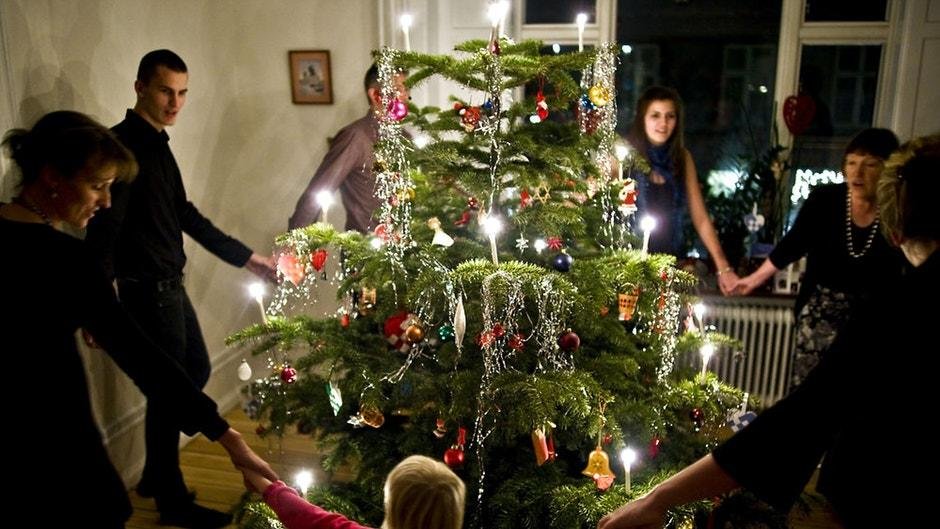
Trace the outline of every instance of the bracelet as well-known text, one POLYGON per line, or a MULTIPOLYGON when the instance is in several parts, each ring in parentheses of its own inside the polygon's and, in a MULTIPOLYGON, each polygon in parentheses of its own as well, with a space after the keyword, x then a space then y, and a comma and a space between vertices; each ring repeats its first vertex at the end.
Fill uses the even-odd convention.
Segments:
POLYGON ((719 277, 723 274, 731 271, 734 269, 730 266, 728 266, 716 272, 716 277, 719 277))

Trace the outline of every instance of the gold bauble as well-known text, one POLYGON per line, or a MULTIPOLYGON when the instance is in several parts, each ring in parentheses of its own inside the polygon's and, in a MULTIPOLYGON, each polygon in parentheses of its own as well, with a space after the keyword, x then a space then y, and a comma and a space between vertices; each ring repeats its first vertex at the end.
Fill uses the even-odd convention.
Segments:
POLYGON ((588 97, 593 104, 598 107, 603 107, 610 103, 612 99, 612 95, 609 89, 600 85, 593 85, 588 92, 588 97))
POLYGON ((421 326, 416 324, 412 324, 407 327, 405 331, 404 336, 405 340, 410 344, 414 344, 420 342, 424 337, 424 330, 421 326))

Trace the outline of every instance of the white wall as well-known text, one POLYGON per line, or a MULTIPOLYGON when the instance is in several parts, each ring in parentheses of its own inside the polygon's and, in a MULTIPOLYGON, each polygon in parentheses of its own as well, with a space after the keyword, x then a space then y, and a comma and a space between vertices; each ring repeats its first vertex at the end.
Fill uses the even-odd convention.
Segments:
POLYGON ((891 127, 903 140, 922 135, 940 133, 940 58, 940 0, 909 0, 905 5, 904 19, 901 31, 901 49, 897 82, 897 97, 893 102, 894 113, 891 127))
MULTIPOLYGON (((0 90, 0 128, 27 127, 49 110, 70 109, 86 112, 108 125, 116 124, 134 102, 133 82, 140 57, 152 49, 169 48, 182 55, 190 70, 188 101, 176 126, 168 130, 190 199, 217 225, 261 253, 271 252, 273 236, 285 230, 295 202, 326 150, 326 138, 367 110, 361 81, 378 41, 376 3, 368 0, 194 1, 172 0, 3 0, 0 4, 0 90), (329 49, 331 56, 334 96, 333 105, 293 105, 290 98, 287 52, 291 49, 329 49)), ((237 402, 239 382, 233 373, 244 352, 225 349, 224 337, 258 320, 258 310, 243 288, 255 276, 225 264, 187 239, 187 287, 197 311, 215 368, 208 390, 225 408, 237 402)), ((86 354, 86 364, 91 374, 95 405, 117 466, 130 481, 141 468, 143 398, 102 355, 86 354)), ((5 174, 0 190, 3 201, 10 197, 12 175, 5 174)))

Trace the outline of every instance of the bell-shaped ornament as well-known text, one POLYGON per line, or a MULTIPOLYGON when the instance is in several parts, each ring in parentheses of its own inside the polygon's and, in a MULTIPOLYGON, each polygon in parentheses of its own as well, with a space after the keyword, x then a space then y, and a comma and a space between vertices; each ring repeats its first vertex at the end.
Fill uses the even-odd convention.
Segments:
POLYGON ((599 446, 590 454, 587 466, 582 472, 583 475, 593 478, 596 476, 604 477, 605 476, 616 477, 610 468, 609 458, 605 451, 599 446))

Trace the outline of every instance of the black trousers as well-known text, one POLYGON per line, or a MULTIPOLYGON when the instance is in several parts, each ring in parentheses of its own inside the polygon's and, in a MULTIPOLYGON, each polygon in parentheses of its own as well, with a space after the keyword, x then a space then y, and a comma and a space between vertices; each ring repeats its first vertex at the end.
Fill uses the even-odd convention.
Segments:
MULTIPOLYGON (((179 363, 195 385, 201 389, 206 385, 211 371, 209 356, 194 309, 179 278, 157 282, 146 282, 131 280, 118 280, 119 295, 122 303, 151 340, 179 363)), ((147 406, 145 427, 146 459, 141 481, 153 492, 159 510, 166 510, 191 502, 179 465, 179 446, 180 424, 174 411, 158 401, 150 399, 147 406)))

